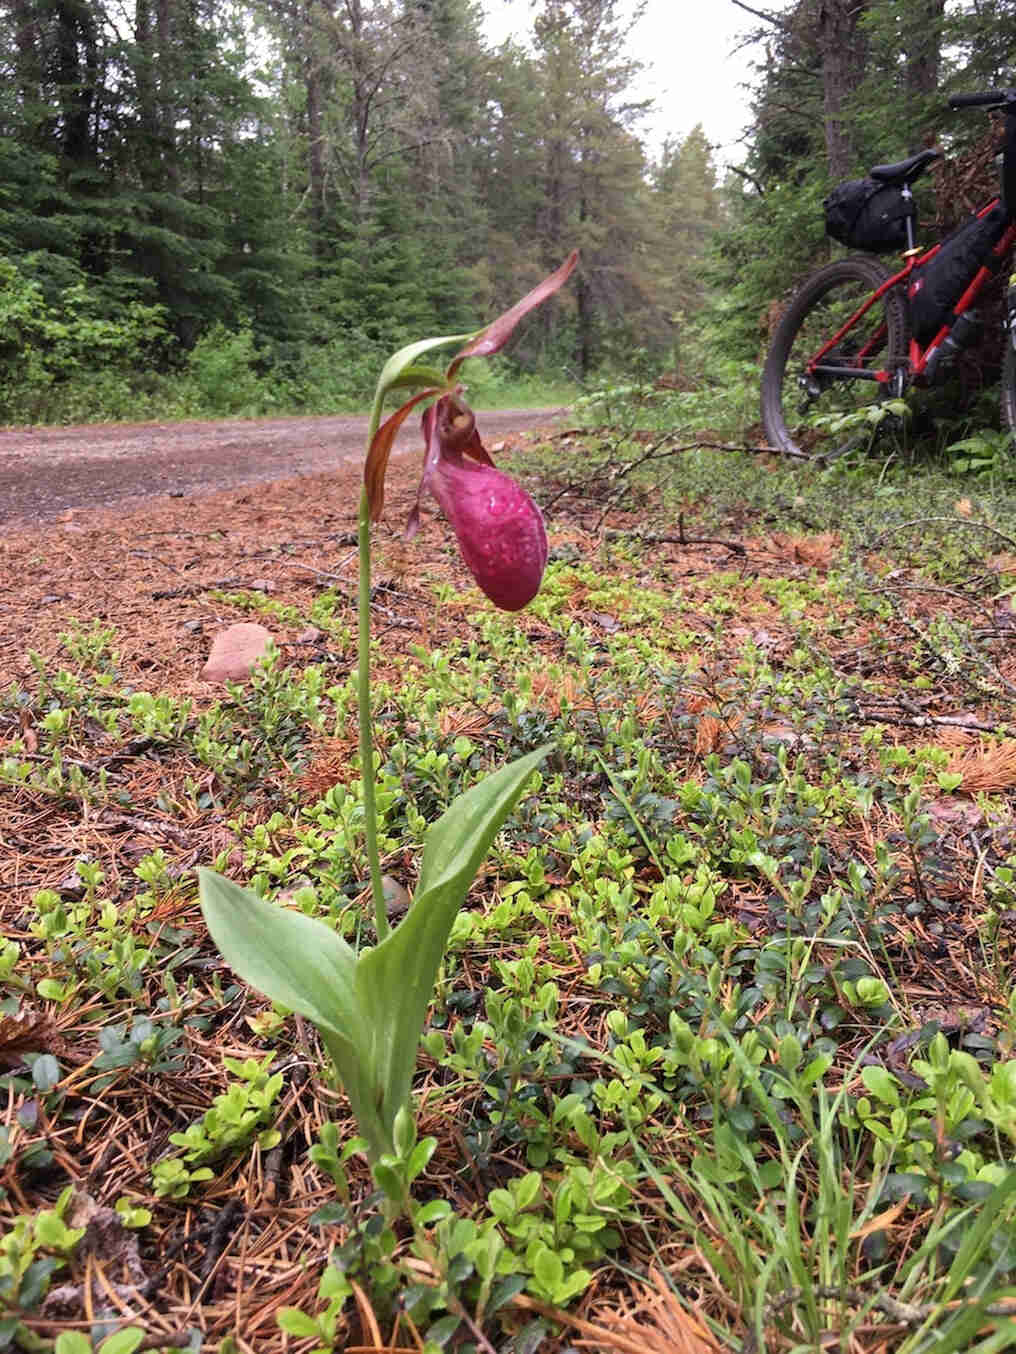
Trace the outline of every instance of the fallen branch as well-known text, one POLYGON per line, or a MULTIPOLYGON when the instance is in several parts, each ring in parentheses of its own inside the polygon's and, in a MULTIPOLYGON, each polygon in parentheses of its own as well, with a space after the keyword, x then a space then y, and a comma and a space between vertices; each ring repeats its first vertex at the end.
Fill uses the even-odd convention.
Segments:
POLYGON ((896 713, 880 714, 874 711, 857 710, 856 716, 861 722, 923 729, 937 726, 953 728, 974 733, 996 734, 1006 736, 1016 736, 1016 730, 1011 724, 989 724, 960 717, 923 715, 904 715, 896 713))
MULTIPOLYGON (((816 1286, 812 1291, 814 1298, 837 1301, 849 1307, 877 1311, 895 1323, 909 1327, 923 1324, 929 1318, 946 1311, 979 1309, 984 1316, 1010 1318, 1016 1315, 1016 1303, 1003 1301, 982 1306, 979 1300, 921 1304, 905 1303, 884 1294, 868 1294, 857 1288, 840 1289, 827 1286, 816 1286)), ((764 1318, 771 1320, 778 1312, 800 1300, 804 1291, 798 1288, 790 1290, 768 1304, 764 1318)), ((750 1331, 742 1343, 740 1354, 756 1354, 758 1347, 756 1332, 750 1331)))
POLYGON ((881 548, 888 536, 911 527, 935 523, 939 523, 970 528, 977 528, 994 536, 1016 551, 1016 540, 983 522, 961 517, 937 516, 928 516, 896 524, 887 528, 869 547, 871 551, 881 548))
POLYGON ((737 555, 746 556, 748 551, 743 544, 719 538, 695 537, 686 535, 684 527, 684 518, 683 513, 678 516, 678 534, 650 532, 642 532, 620 529, 609 529, 604 533, 608 539, 629 538, 643 544, 675 544, 683 546, 694 544, 705 544, 718 545, 737 555))
MULTIPOLYGON (((544 511, 548 511, 552 506, 569 493, 582 493, 606 477, 612 485, 644 464, 670 458, 690 451, 703 449, 742 454, 782 456, 797 461, 823 465, 824 458, 810 455, 806 453, 763 445, 728 443, 697 440, 674 446, 664 446, 663 440, 652 444, 647 452, 609 471, 604 466, 604 472, 581 482, 570 482, 543 503, 544 511)), ((608 509, 612 500, 612 495, 607 504, 608 509)))

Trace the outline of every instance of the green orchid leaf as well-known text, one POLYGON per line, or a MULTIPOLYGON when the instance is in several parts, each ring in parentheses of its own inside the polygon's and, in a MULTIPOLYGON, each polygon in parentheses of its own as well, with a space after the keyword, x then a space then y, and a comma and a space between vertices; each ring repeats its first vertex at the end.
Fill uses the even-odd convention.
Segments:
POLYGON ((199 869, 202 911, 215 944, 238 976, 271 999, 307 1017, 316 1025, 340 1078, 372 1161, 392 1150, 392 1125, 383 1121, 378 1111, 384 1093, 369 1059, 374 1039, 355 996, 356 956, 350 947, 323 923, 268 902, 210 870, 199 869))
POLYGON ((419 1041, 452 923, 494 838, 518 802, 530 776, 554 745, 548 744, 495 772, 457 798, 426 835, 418 889, 406 918, 379 946, 362 954, 356 964, 355 981, 358 1006, 363 1013, 363 1032, 373 1043, 364 1060, 373 1072, 382 1095, 377 1110, 390 1135, 397 1111, 408 1101, 419 1041))
POLYGON ((491 774, 456 799, 426 834, 416 897, 439 886, 452 877, 464 879, 463 897, 485 857, 494 837, 517 802, 530 775, 549 754, 555 744, 549 742, 491 774), (511 801, 502 812, 502 796, 511 796, 511 801), (498 821, 491 827, 490 822, 495 815, 498 821))
MULTIPOLYGON (((416 360, 424 354, 438 348, 449 345, 469 342, 477 337, 477 333, 470 333, 424 339, 403 347, 391 356, 383 367, 377 383, 376 400, 379 405, 387 391, 393 387, 407 369, 416 364, 416 360)), ((444 385, 444 377, 442 373, 438 384, 444 385)))
POLYGON ((203 867, 199 873, 201 907, 210 933, 219 950, 238 976, 271 999, 303 1015, 344 1042, 354 1043, 361 1027, 356 1001, 354 978, 356 956, 348 944, 320 921, 260 899, 256 894, 203 867))

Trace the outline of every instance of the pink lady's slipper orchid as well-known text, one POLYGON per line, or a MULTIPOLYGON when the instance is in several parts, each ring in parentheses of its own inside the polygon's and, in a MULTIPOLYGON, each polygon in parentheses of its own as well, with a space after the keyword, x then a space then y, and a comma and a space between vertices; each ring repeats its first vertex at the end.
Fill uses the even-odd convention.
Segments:
POLYGON ((422 424, 425 447, 424 469, 415 506, 409 518, 407 535, 414 534, 419 524, 419 503, 424 490, 434 495, 454 529, 464 560, 482 591, 500 608, 513 611, 523 608, 538 592, 549 551, 542 516, 528 494, 510 477, 497 469, 479 438, 474 415, 464 401, 454 378, 465 357, 493 355, 504 346, 520 319, 564 285, 578 261, 577 250, 563 264, 517 304, 474 337, 456 355, 445 372, 442 385, 431 384, 416 393, 381 425, 370 446, 365 469, 365 482, 371 520, 378 520, 383 509, 385 472, 397 432, 411 410, 423 401, 437 399, 424 412, 422 424))

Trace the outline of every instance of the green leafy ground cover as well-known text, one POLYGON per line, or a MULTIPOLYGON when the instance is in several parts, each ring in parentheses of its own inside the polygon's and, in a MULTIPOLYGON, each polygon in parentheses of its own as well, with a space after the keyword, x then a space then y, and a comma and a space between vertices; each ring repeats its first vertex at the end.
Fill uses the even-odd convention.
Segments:
MULTIPOLYGON (((3 570, 25 581, 5 620, 12 678, 0 696, 2 1088, 0 1342, 73 1354, 93 1348, 557 1350, 580 1338, 600 1349, 989 1351, 1014 1344, 1016 1261, 1016 1007, 1011 973, 1016 882, 1013 590, 1016 585, 1016 501, 1003 477, 963 481, 915 464, 843 460, 826 471, 724 450, 740 396, 728 387, 727 406, 700 394, 613 395, 587 407, 587 422, 514 459, 548 508, 552 558, 541 596, 517 618, 495 612, 469 586, 436 522, 411 547, 382 531, 378 577, 380 807, 395 921, 426 824, 490 767, 553 739, 556 749, 501 837, 456 926, 419 1062, 420 1142, 385 1193, 411 1190, 417 1226, 391 1225, 353 1141, 349 1117, 306 1024, 243 990, 220 963, 200 923, 193 866, 208 863, 279 903, 325 919, 354 945, 372 942, 355 761, 349 532, 355 512, 355 473, 142 513, 8 535, 3 570), (246 617, 270 626, 279 650, 248 687, 216 692, 195 678, 214 627, 246 617)), ((404 462, 388 514, 395 527, 416 486, 404 462)))

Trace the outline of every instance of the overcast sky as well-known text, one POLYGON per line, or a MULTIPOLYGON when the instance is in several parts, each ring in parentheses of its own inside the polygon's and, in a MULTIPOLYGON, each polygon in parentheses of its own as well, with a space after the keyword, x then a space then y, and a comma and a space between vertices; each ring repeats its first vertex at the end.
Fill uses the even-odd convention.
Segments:
MULTIPOLYGON (((751 16, 727 0, 648 0, 646 13, 630 37, 630 52, 647 67, 638 94, 652 98, 658 107, 646 125, 648 147, 655 152, 668 134, 682 139, 699 121, 716 146, 715 159, 719 166, 742 158, 737 142, 748 119, 744 83, 750 76, 751 53, 737 50, 739 38, 754 25, 751 16)), ((533 0, 484 0, 487 38, 496 44, 511 36, 522 40, 530 29, 533 0)), ((770 1, 766 8, 780 10, 789 0, 770 1)))

